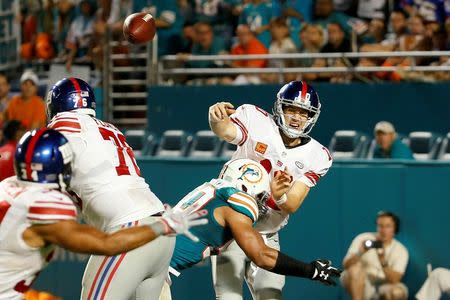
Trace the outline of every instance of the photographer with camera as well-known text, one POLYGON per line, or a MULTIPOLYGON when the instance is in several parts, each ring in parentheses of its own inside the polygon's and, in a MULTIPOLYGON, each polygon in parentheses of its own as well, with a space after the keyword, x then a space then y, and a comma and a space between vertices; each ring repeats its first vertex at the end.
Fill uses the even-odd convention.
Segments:
POLYGON ((407 299, 408 291, 406 286, 401 281, 407 266, 409 254, 407 250, 399 241, 394 238, 399 230, 400 220, 394 213, 385 211, 380 211, 376 217, 377 232, 372 232, 362 233, 355 237, 352 242, 343 261, 343 265, 345 270, 341 277, 343 285, 349 294, 352 300, 373 299, 383 299, 394 300, 407 299))

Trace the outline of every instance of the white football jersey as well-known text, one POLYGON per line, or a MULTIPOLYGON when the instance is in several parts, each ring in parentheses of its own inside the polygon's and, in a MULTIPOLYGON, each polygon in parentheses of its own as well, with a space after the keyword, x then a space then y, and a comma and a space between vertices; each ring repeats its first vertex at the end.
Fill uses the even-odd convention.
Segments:
POLYGON ((49 189, 39 184, 18 181, 15 176, 6 179, 0 183, 0 299, 23 299, 23 293, 27 290, 39 273, 47 264, 50 260, 54 249, 52 245, 42 248, 33 248, 27 245, 22 237, 24 231, 34 224, 49 224, 64 220, 76 220, 77 210, 71 199, 66 195, 56 190, 49 189))
MULTIPOLYGON (((235 124, 237 129, 241 131, 242 139, 238 141, 235 141, 238 147, 232 158, 248 158, 257 161, 263 165, 269 173, 272 179, 275 171, 283 171, 287 166, 288 172, 293 176, 293 182, 300 181, 310 187, 314 187, 321 177, 325 175, 332 164, 332 158, 327 148, 312 138, 304 139, 299 146, 288 148, 284 145, 280 133, 279 128, 270 114, 256 106, 246 104, 237 108, 235 113, 230 116, 231 121, 235 124)), ((270 209, 268 214, 261 216, 255 228, 262 233, 270 233, 277 232, 287 223, 288 215, 280 210, 274 203, 269 202, 270 209)))
POLYGON ((141 176, 132 149, 127 143, 123 134, 113 125, 89 115, 73 112, 65 112, 55 115, 48 126, 64 134, 69 141, 75 155, 72 167, 72 176, 70 188, 76 195, 85 221, 101 230, 129 222, 135 221, 163 211, 163 204, 154 194, 141 176))

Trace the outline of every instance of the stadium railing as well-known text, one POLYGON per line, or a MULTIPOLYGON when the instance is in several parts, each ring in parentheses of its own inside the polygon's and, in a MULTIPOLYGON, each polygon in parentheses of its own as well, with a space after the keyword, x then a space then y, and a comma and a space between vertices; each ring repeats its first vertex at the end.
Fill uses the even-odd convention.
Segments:
POLYGON ((341 58, 345 62, 346 66, 340 67, 286 67, 248 68, 232 68, 228 67, 204 68, 171 67, 169 62, 179 62, 180 58, 176 55, 171 55, 163 56, 160 61, 158 66, 159 82, 161 82, 161 77, 165 75, 228 75, 249 74, 276 73, 280 75, 288 73, 357 73, 378 72, 383 71, 387 72, 398 71, 409 72, 418 71, 425 72, 450 71, 450 64, 435 66, 416 66, 416 59, 422 57, 450 57, 450 51, 399 51, 397 52, 364 52, 330 53, 303 53, 281 54, 232 55, 193 55, 185 57, 183 61, 223 61, 250 60, 260 60, 262 59, 280 61, 298 59, 310 59, 321 58, 325 59, 336 58, 341 58), (365 58, 383 58, 386 57, 399 57, 412 58, 412 66, 354 66, 350 63, 350 59, 365 58))

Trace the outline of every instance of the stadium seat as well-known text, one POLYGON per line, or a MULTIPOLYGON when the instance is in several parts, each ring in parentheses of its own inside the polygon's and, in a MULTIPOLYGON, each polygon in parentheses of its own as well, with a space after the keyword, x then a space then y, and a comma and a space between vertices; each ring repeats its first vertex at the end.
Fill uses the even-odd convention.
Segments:
POLYGON ((332 155, 334 159, 344 159, 361 158, 365 156, 368 142, 368 137, 364 134, 357 131, 351 130, 340 130, 335 132, 332 138, 329 146, 329 150, 332 155))
POLYGON ((442 137, 434 133, 425 131, 418 131, 409 133, 409 146, 412 152, 415 159, 418 160, 427 160, 436 158, 437 153, 439 149, 440 144, 442 140, 442 137))
POLYGON ((142 151, 142 155, 149 156, 153 156, 157 145, 157 138, 155 134, 153 133, 148 133, 144 140, 144 145, 142 151))
POLYGON ((160 157, 182 157, 186 155, 187 151, 192 140, 192 136, 188 133, 182 130, 166 130, 161 137, 160 142, 156 149, 155 156, 160 157))
POLYGON ((439 153, 438 154, 437 159, 441 160, 445 160, 450 161, 450 131, 442 141, 439 153))
POLYGON ((233 144, 229 143, 228 144, 225 140, 224 142, 223 140, 222 145, 223 143, 222 148, 220 155, 220 157, 228 159, 232 157, 232 156, 236 150, 237 146, 233 144))
POLYGON ((192 146, 191 146, 187 156, 192 157, 217 157, 221 148, 221 143, 218 137, 210 130, 202 130, 197 132, 193 138, 192 146))
POLYGON ((128 129, 130 130, 125 130, 124 133, 126 140, 128 144, 133 150, 134 154, 137 156, 142 155, 142 151, 144 147, 145 131, 144 129, 128 129))

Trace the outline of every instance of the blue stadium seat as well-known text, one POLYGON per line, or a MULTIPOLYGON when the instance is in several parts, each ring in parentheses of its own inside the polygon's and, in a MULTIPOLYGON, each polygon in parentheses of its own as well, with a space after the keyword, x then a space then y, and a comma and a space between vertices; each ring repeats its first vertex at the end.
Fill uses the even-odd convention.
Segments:
POLYGON ((201 157, 217 157, 221 148, 221 143, 219 138, 210 130, 201 130, 196 133, 193 138, 192 146, 191 146, 187 156, 200 158, 201 157))
POLYGON ((418 160, 424 160, 435 159, 441 142, 443 138, 441 136, 432 132, 424 131, 417 131, 409 133, 409 146, 412 152, 415 159, 418 160))
POLYGON ((144 147, 145 131, 144 129, 129 129, 124 131, 124 135, 128 144, 133 150, 134 154, 137 156, 142 155, 142 151, 144 147))
POLYGON ((329 145, 329 150, 331 154, 334 159, 347 159, 360 158, 364 157, 366 153, 366 149, 369 141, 368 137, 364 134, 360 132, 353 130, 337 130, 334 134, 329 145))
POLYGON ((155 156, 160 157, 182 157, 186 155, 187 151, 192 140, 192 136, 184 130, 168 130, 163 133, 160 142, 156 149, 155 156))
POLYGON ((227 141, 222 141, 222 149, 219 156, 223 158, 230 159, 236 150, 237 148, 237 146, 233 144, 229 143, 225 142, 227 141))
POLYGON ((149 156, 153 156, 157 145, 157 138, 155 134, 150 132, 151 133, 147 133, 147 135, 144 140, 144 146, 142 150, 142 155, 149 156))
POLYGON ((440 150, 438 154, 437 159, 442 160, 450 161, 450 131, 443 140, 441 144, 440 150))

